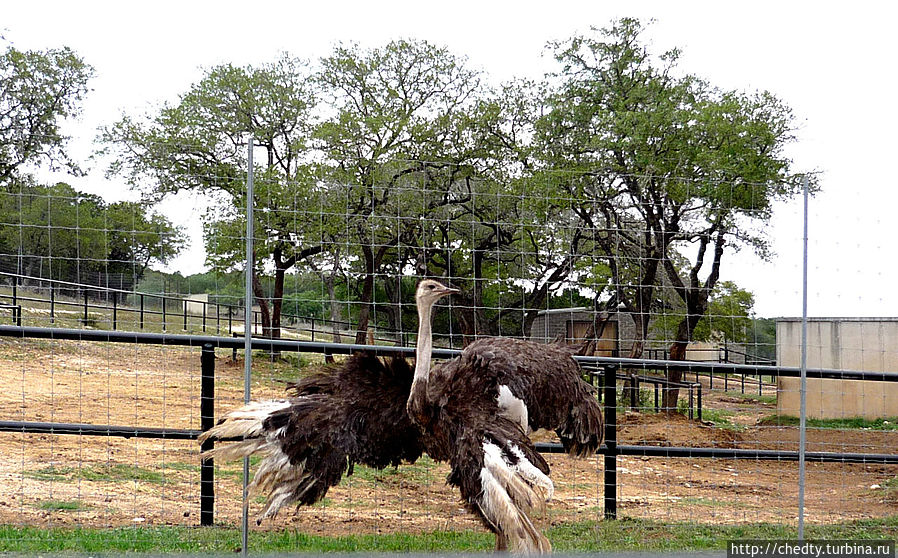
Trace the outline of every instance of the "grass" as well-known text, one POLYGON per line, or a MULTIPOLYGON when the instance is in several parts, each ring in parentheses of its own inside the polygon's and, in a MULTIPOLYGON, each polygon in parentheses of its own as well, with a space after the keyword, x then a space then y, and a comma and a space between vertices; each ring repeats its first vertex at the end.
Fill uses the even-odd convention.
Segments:
POLYGON ((378 470, 362 465, 355 465, 353 475, 343 479, 343 483, 362 481, 371 483, 414 484, 418 485, 426 484, 434 479, 435 461, 424 455, 412 464, 403 464, 398 467, 388 467, 382 470, 378 470))
MULTIPOLYGON (((898 417, 893 417, 872 419, 867 419, 860 417, 851 417, 839 419, 822 419, 808 418, 806 422, 808 428, 837 429, 860 429, 894 431, 898 430, 898 417)), ((761 419, 758 424, 768 426, 799 426, 799 417, 784 415, 771 415, 761 419)))
POLYGON ((777 395, 762 395, 746 393, 732 392, 727 392, 726 395, 732 397, 743 399, 747 403, 758 403, 770 405, 777 405, 777 395))
POLYGON ((48 511, 79 511, 88 508, 89 506, 81 502, 75 501, 69 501, 47 500, 35 505, 40 509, 48 511))
MULTIPOLYGON (((764 523, 741 525, 714 525, 690 523, 665 523, 648 520, 623 519, 610 521, 588 521, 549 527, 545 532, 558 552, 637 551, 668 551, 723 550, 730 539, 779 539, 796 537, 796 529, 790 526, 764 523)), ((0 552, 34 553, 47 552, 150 552, 157 554, 172 552, 234 552, 240 550, 240 530, 231 528, 142 527, 101 529, 56 527, 43 529, 34 527, 0 526, 0 552)), ((347 535, 329 537, 284 530, 277 532, 254 532, 250 534, 250 552, 485 552, 493 548, 493 538, 489 533, 478 531, 347 535)), ((835 525, 810 525, 806 527, 806 537, 820 539, 895 539, 898 534, 898 515, 885 519, 860 521, 835 525)))
POLYGON ((702 411, 702 419, 703 421, 712 423, 714 427, 720 428, 725 430, 738 431, 746 430, 747 426, 732 422, 730 419, 736 413, 726 410, 709 408, 705 407, 702 411))
POLYGON ((885 497, 887 501, 894 502, 898 503, 898 476, 890 478, 883 483, 883 488, 885 492, 885 497))

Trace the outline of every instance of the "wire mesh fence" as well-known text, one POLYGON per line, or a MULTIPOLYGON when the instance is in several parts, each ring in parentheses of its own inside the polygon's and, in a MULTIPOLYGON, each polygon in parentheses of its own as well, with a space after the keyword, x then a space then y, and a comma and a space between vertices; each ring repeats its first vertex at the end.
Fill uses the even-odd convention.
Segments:
MULTIPOLYGON (((457 350, 482 337, 518 337, 538 343, 592 341, 582 366, 585 377, 598 387, 607 365, 614 364, 614 395, 603 400, 614 434, 599 455, 583 460, 546 452, 556 491, 539 523, 559 537, 597 538, 613 504, 616 518, 637 519, 644 535, 662 526, 795 525, 798 519, 799 390, 795 370, 800 349, 799 319, 755 316, 752 295, 721 270, 761 246, 773 191, 793 186, 705 178, 506 169, 410 160, 383 166, 364 184, 323 173, 292 180, 273 179, 261 168, 256 179, 252 333, 259 340, 278 339, 306 350, 259 349, 253 362, 252 399, 282 399, 284 385, 341 356, 330 343, 414 348, 419 323, 413 293, 420 278, 439 278, 461 290, 439 307, 433 322, 437 347, 457 350)), ((195 527, 201 524, 200 449, 193 436, 203 429, 201 342, 215 341, 214 418, 243 403, 243 351, 231 348, 244 333, 242 283, 245 212, 240 195, 244 177, 236 174, 185 174, 186 181, 229 185, 209 195, 203 238, 187 238, 180 226, 137 205, 110 205, 64 188, 51 189, 24 184, 0 190, 2 309, 0 421, 19 423, 0 433, 0 523, 52 533, 53 527, 195 527), (57 433, 63 429, 36 431, 36 423, 192 431, 182 438, 57 433), (214 270, 186 277, 154 270, 151 264, 185 248, 214 270), (165 334, 157 343, 95 339, 94 332, 165 334), (54 338, 50 327, 68 332, 54 338)), ((809 368, 839 371, 808 381, 806 499, 802 516, 814 526, 894 521, 898 499, 895 351, 896 318, 845 318, 811 319, 807 344, 809 368)), ((358 466, 320 502, 263 522, 250 537, 289 532, 332 537, 369 535, 387 537, 484 531, 445 481, 449 466, 426 456, 413 463, 379 470, 358 466)), ((215 462, 214 525, 235 529, 240 526, 242 474, 239 464, 215 462)), ((555 432, 537 431, 531 438, 540 445, 558 443, 555 432)), ((248 502, 253 514, 265 501, 255 494, 248 502)), ((23 528, 15 537, 44 537, 23 528)), ((207 541, 198 550, 222 550, 207 541)), ((444 548, 436 539, 423 547, 444 548)))

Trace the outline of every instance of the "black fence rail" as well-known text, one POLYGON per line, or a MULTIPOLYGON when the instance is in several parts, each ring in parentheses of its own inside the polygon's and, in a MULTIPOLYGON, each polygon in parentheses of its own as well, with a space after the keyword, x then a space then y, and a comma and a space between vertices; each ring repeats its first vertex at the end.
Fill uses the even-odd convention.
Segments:
MULTIPOLYGON (((731 386, 738 386, 740 393, 745 394, 747 389, 756 388, 758 395, 762 395, 764 386, 771 388, 775 387, 775 376, 769 376, 765 382, 765 375, 741 372, 737 374, 725 373, 718 373, 716 379, 714 369, 706 372, 695 371, 694 382, 700 382, 700 377, 704 377, 708 384, 708 389, 714 389, 715 378, 724 391, 730 391, 731 386)), ((708 353, 712 358, 697 360, 692 362, 715 362, 719 364, 738 364, 753 367, 757 365, 775 367, 776 361, 733 348, 727 344, 722 345, 724 346, 689 350, 694 353, 708 353)), ((645 350, 645 357, 651 360, 668 360, 668 349, 656 348, 649 348, 645 350)))
MULTIPOLYGON (((605 442, 598 452, 604 456, 604 511, 606 518, 617 518, 617 456, 633 456, 798 461, 800 452, 794 451, 727 448, 617 445, 617 428, 618 379, 632 379, 633 373, 620 374, 620 369, 662 372, 677 370, 685 372, 799 377, 801 372, 799 368, 693 362, 584 356, 577 358, 586 373, 592 376, 601 387, 605 425, 605 442)), ((107 331, 0 325, 0 338, 70 340, 197 347, 200 351, 201 383, 200 408, 201 430, 158 428, 138 426, 103 425, 0 420, 0 432, 132 437, 195 440, 201 432, 214 424, 215 349, 244 348, 244 340, 231 337, 140 332, 107 331)), ((256 350, 342 354, 365 351, 384 356, 412 356, 415 348, 253 338, 251 346, 256 350)), ((804 459, 815 462, 882 464, 898 464, 898 454, 823 452, 807 452, 804 459)), ((212 525, 214 517, 214 468, 212 460, 207 460, 200 470, 200 525, 212 525)), ((823 378, 898 382, 898 373, 821 369, 807 369, 807 378, 823 378)), ((537 449, 542 452, 562 453, 561 444, 537 443, 537 449)), ((459 350, 434 348, 435 358, 447 358, 458 354, 459 350)), ((661 380, 655 376, 640 376, 642 381, 661 380)), ((201 449, 211 449, 213 442, 207 440, 201 449)))
MULTIPOLYGON (((244 305, 240 304, 227 304, 223 302, 193 299, 169 294, 131 291, 107 287, 20 275, 0 271, 0 276, 5 278, 11 290, 9 295, 0 294, 0 300, 9 300, 8 304, 0 303, 0 309, 11 309, 13 324, 22 326, 22 302, 49 306, 49 324, 55 324, 59 315, 57 307, 76 308, 79 314, 79 322, 83 325, 97 325, 90 311, 101 311, 109 314, 108 325, 111 330, 119 330, 123 316, 130 315, 138 330, 148 328, 148 317, 156 316, 163 332, 180 325, 182 331, 187 331, 192 327, 203 332, 230 333, 235 324, 243 324, 244 305), (31 296, 20 291, 47 292, 45 297, 31 296)), ((281 312, 281 329, 309 335, 312 342, 323 335, 333 337, 335 329, 345 335, 354 337, 358 324, 354 322, 328 319, 281 312), (309 324, 302 327, 295 327, 299 324, 309 324)), ((411 337, 407 332, 377 325, 373 339, 378 342, 396 343, 402 346, 409 346, 411 337)), ((252 310, 253 331, 261 331, 262 323, 260 310, 252 310)))

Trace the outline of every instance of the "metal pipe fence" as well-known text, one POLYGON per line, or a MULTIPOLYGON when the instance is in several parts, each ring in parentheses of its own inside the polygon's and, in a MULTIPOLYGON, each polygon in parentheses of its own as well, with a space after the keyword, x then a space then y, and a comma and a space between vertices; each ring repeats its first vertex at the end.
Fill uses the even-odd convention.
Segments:
MULTIPOLYGON (((614 519, 618 514, 618 492, 621 487, 617 461, 624 456, 700 459, 704 458, 759 461, 799 461, 799 451, 781 450, 618 444, 618 409, 621 381, 637 380, 665 386, 663 378, 620 372, 621 368, 654 371, 680 370, 686 372, 709 372, 795 377, 801 372, 796 368, 586 356, 578 359, 585 373, 599 382, 605 420, 605 441, 598 453, 604 458, 603 500, 605 518, 614 519)), ((214 425, 215 377, 215 349, 243 348, 244 340, 226 337, 141 332, 95 331, 76 329, 0 325, 0 337, 22 339, 40 339, 194 347, 200 349, 201 391, 199 396, 201 429, 177 429, 146 426, 0 420, 0 432, 16 433, 182 440, 196 440, 200 433, 214 425)), ((414 348, 265 339, 252 338, 252 349, 269 351, 340 354, 365 351, 384 356, 413 356, 414 348)), ((898 465, 898 453, 818 452, 804 453, 808 462, 898 465)), ((200 469, 200 524, 206 526, 214 524, 214 462, 206 459, 200 469)), ((808 377, 893 382, 898 381, 898 373, 819 369, 808 369, 808 377)), ((537 442, 536 448, 543 453, 564 453, 561 444, 537 442)), ((701 420, 701 384, 680 383, 681 387, 696 388, 698 396, 697 420, 701 420)), ((449 358, 460 352, 454 349, 434 348, 434 357, 449 358)), ((204 451, 213 448, 212 442, 207 440, 200 449, 204 451)), ((690 390, 689 418, 692 419, 692 399, 690 390)))

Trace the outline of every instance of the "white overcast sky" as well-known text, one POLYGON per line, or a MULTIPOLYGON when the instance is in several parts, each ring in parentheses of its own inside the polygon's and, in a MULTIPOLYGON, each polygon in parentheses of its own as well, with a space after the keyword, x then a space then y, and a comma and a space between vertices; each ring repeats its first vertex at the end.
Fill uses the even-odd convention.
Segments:
MULTIPOLYGON (((122 112, 141 113, 163 101, 172 101, 202 76, 202 69, 224 63, 257 64, 274 60, 282 51, 311 60, 328 54, 335 43, 353 41, 372 48, 395 38, 416 38, 447 46, 498 81, 517 76, 537 78, 554 65, 543 53, 546 42, 607 25, 613 18, 627 16, 656 20, 646 35, 657 52, 676 46, 682 49, 681 68, 726 89, 770 90, 795 109, 799 140, 789 149, 796 169, 820 171, 822 191, 810 204, 809 314, 813 316, 898 316, 898 275, 893 240, 898 229, 895 132, 898 128, 895 16, 889 2, 790 2, 557 1, 549 2, 458 0, 454 2, 390 1, 186 1, 122 2, 29 0, 3 3, 0 13, 0 35, 19 50, 71 46, 97 71, 81 120, 67 128, 76 139, 71 148, 75 157, 87 157, 97 126, 115 121, 122 112)), ((779 206, 770 230, 776 255, 769 264, 744 253, 728 255, 722 275, 755 292, 758 316, 795 316, 801 314, 801 204, 779 206)), ((112 200, 130 196, 125 187, 94 172, 86 180, 70 181, 76 188, 101 194, 112 200)), ((195 203, 165 203, 163 211, 198 235, 199 212, 195 203)), ((170 266, 186 274, 202 270, 202 257, 193 251, 170 266)))

